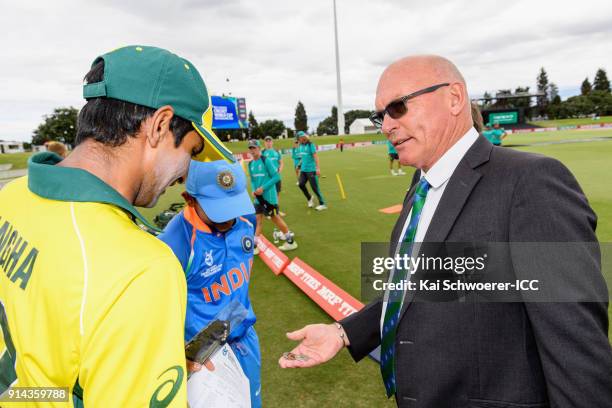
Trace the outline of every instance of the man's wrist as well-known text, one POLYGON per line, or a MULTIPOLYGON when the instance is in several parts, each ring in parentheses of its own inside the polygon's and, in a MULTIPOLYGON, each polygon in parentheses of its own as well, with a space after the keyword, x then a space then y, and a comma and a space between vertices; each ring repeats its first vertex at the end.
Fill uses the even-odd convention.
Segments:
POLYGON ((340 323, 336 322, 334 324, 335 327, 338 331, 338 335, 340 338, 342 342, 344 347, 348 347, 350 344, 348 337, 344 329, 340 323))

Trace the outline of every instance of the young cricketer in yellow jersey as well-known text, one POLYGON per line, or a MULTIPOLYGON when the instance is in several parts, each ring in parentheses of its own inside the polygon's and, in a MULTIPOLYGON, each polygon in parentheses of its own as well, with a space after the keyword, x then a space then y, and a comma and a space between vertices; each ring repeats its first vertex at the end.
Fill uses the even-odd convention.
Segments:
MULTIPOLYGON (((210 97, 198 72, 190 62, 160 48, 129 45, 98 57, 86 77, 83 92, 87 102, 79 113, 75 150, 64 160, 52 153, 43 153, 30 158, 28 176, 9 183, 0 192, 0 394, 9 395, 11 387, 63 387, 68 395, 61 401, 40 403, 46 407, 69 407, 83 405, 90 407, 186 407, 184 343, 183 339, 186 297, 185 279, 180 263, 165 244, 139 228, 136 223, 148 224, 133 206, 153 206, 166 187, 185 176, 191 157, 202 159, 233 158, 211 131, 210 97)), ((19 406, 40 406, 32 401, 19 406)))

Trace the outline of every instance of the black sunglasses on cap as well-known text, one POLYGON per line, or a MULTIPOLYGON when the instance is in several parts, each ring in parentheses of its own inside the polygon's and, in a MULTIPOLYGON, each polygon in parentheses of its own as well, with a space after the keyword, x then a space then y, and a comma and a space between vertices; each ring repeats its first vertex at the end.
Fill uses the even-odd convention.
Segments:
POLYGON ((384 110, 378 112, 374 112, 369 119, 376 127, 381 128, 382 126, 385 114, 389 114, 390 117, 394 119, 398 119, 404 115, 407 111, 406 102, 411 99, 424 94, 433 92, 442 87, 450 85, 450 83, 443 83, 425 88, 395 100, 389 103, 384 110))

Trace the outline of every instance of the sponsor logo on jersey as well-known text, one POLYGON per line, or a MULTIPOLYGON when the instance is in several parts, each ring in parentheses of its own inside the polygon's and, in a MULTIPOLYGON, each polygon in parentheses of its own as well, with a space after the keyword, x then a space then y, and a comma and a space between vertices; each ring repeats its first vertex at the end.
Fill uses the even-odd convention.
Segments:
POLYGON ((164 381, 158 386, 151 397, 149 404, 149 408, 164 408, 169 406, 180 389, 183 383, 184 374, 182 366, 173 366, 164 371, 158 378, 164 381), (166 391, 170 384, 171 388, 165 396, 159 395, 162 391, 166 391))

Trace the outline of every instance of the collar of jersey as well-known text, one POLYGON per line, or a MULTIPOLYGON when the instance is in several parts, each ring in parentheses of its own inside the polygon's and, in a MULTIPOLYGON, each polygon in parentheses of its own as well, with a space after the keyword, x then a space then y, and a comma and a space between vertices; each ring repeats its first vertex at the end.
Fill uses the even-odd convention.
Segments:
MULTIPOLYGON (((212 229, 205 223, 202 220, 198 215, 194 207, 186 205, 183 211, 183 216, 188 223, 196 230, 204 233, 213 234, 212 229)), ((223 233, 228 233, 237 226, 239 220, 243 221, 252 227, 251 222, 241 216, 236 219, 236 221, 233 226, 228 230, 223 233)))
POLYGON ((205 224, 202 220, 198 215, 194 207, 187 205, 184 209, 184 217, 196 230, 207 233, 211 234, 212 232, 209 226, 205 224))
POLYGON ((54 153, 42 152, 31 157, 28 162, 28 188, 34 193, 44 198, 61 201, 86 202, 95 202, 113 205, 125 210, 151 231, 162 232, 157 228, 153 226, 121 195, 114 189, 96 176, 83 169, 55 166, 63 159, 54 153))

